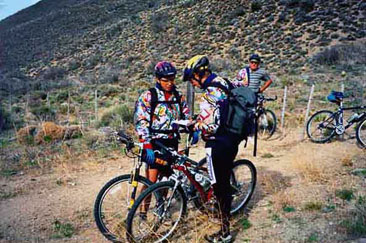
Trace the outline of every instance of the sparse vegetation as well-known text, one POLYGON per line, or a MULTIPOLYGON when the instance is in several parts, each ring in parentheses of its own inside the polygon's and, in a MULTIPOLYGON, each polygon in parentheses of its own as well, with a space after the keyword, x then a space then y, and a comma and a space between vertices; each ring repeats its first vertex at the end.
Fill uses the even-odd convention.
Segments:
POLYGON ((321 202, 317 201, 312 201, 305 203, 304 208, 305 210, 312 211, 318 211, 322 209, 323 205, 321 202))
POLYGON ((53 234, 53 238, 70 238, 75 232, 75 230, 72 224, 70 223, 63 223, 60 221, 56 219, 53 223, 53 229, 55 233, 53 234))
POLYGON ((350 200, 354 199, 354 194, 352 190, 350 189, 340 189, 342 190, 337 190, 335 194, 337 194, 335 195, 343 200, 348 201, 352 201, 350 200))

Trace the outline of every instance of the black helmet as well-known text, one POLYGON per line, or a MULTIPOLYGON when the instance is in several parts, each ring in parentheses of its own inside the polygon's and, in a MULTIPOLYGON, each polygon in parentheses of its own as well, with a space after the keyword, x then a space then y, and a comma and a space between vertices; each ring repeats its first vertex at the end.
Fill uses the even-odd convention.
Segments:
POLYGON ((154 69, 155 71, 155 76, 159 79, 164 77, 175 76, 177 73, 175 66, 171 63, 166 61, 162 61, 157 63, 154 69))
POLYGON ((259 64, 261 61, 260 56, 257 54, 252 54, 249 59, 249 61, 257 61, 259 64))
POLYGON ((203 73, 208 70, 209 72, 210 68, 209 70, 210 65, 207 56, 202 55, 198 55, 196 56, 195 56, 188 61, 183 72, 183 81, 189 81, 192 77, 194 75, 192 74, 198 72, 202 77, 202 73, 203 73))

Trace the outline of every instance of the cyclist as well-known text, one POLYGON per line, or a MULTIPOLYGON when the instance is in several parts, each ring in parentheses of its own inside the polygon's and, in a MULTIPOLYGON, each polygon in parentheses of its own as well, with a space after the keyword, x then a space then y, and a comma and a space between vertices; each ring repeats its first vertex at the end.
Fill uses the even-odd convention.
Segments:
POLYGON ((249 67, 246 67, 240 70, 237 75, 236 80, 239 81, 244 81, 242 82, 256 93, 261 93, 267 89, 271 84, 272 80, 267 72, 267 71, 262 68, 259 67, 261 62, 261 57, 257 54, 252 54, 249 59, 249 67), (261 86, 262 81, 266 82, 261 86))
POLYGON ((136 102, 134 118, 135 128, 140 140, 143 144, 143 161, 147 162, 146 176, 151 182, 155 183, 160 173, 169 173, 170 166, 155 163, 155 157, 154 150, 158 149, 154 143, 158 141, 164 145, 178 150, 178 141, 180 137, 178 132, 178 128, 172 122, 182 119, 189 119, 189 109, 184 96, 177 90, 175 85, 176 69, 172 63, 166 61, 162 61, 157 63, 154 69, 156 82, 155 87, 149 89, 141 94, 136 102))
MULTIPOLYGON (((200 103, 200 112, 194 127, 201 132, 203 138, 206 142, 205 148, 209 174, 214 189, 214 193, 218 201, 218 205, 220 210, 221 228, 217 233, 210 235, 206 235, 205 239, 210 242, 231 242, 232 238, 230 231, 230 223, 229 221, 232 197, 230 186, 230 174, 234 160, 238 151, 238 146, 241 141, 235 136, 225 131, 220 125, 219 102, 227 98, 226 90, 230 89, 228 81, 218 76, 211 71, 208 58, 203 55, 199 55, 190 59, 185 66, 183 77, 183 81, 189 81, 194 86, 205 90, 200 103)), ((232 86, 243 86, 244 82, 233 82, 232 86)))

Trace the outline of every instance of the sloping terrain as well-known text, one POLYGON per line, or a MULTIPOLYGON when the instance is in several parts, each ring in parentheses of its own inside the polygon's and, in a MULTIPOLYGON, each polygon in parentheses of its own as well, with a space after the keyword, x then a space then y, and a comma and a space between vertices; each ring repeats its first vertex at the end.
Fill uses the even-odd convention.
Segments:
MULTIPOLYGON (((252 145, 239 153, 238 158, 248 158, 254 162, 258 171, 258 181, 254 196, 244 214, 234 217, 233 222, 233 232, 237 242, 350 242, 366 236, 364 231, 352 231, 352 228, 344 223, 354 219, 354 207, 359 199, 365 196, 365 179, 361 176, 356 176, 351 173, 354 169, 366 167, 365 152, 356 147, 353 140, 335 141, 325 144, 316 144, 299 140, 299 130, 290 130, 285 137, 278 132, 272 140, 259 142, 259 153, 257 158, 250 157, 252 145), (339 196, 338 191, 351 190, 353 197, 349 201, 339 196)), ((14 193, 7 198, 3 196, 0 201, 0 212, 2 216, 0 223, 0 242, 21 242, 25 241, 46 242, 107 242, 98 231, 92 217, 93 204, 97 193, 104 183, 115 176, 129 171, 130 159, 118 155, 114 160, 107 160, 103 162, 87 161, 77 164, 70 160, 58 166, 55 172, 41 175, 31 171, 1 179, 1 187, 2 195, 14 193), (68 239, 56 234, 55 222, 71 224, 75 230, 68 239)), ((202 236, 218 227, 214 223, 210 222, 194 209, 189 207, 190 220, 185 223, 190 230, 183 236, 177 232, 171 242, 204 242, 202 236)), ((202 144, 191 152, 194 158, 202 158, 202 144)))
POLYGON ((59 1, 43 0, 35 5, 16 14, 0 22, 0 57, 2 69, 2 86, 9 91, 8 85, 14 85, 13 90, 24 88, 20 83, 24 84, 27 80, 48 82, 79 74, 82 81, 93 82, 85 76, 89 73, 93 73, 97 79, 104 68, 108 67, 123 74, 123 79, 130 80, 150 79, 152 65, 158 60, 165 59, 173 60, 180 67, 191 56, 204 53, 213 57, 228 60, 226 71, 233 71, 242 66, 250 53, 257 52, 263 56, 265 64, 273 70, 286 73, 294 68, 302 67, 311 60, 312 54, 322 48, 340 43, 345 43, 364 39, 366 35, 365 17, 366 5, 363 1, 352 0, 342 1, 334 0, 322 1, 318 0, 224 1, 213 0, 205 1, 185 0, 153 1, 87 0, 83 1, 65 0, 59 1))

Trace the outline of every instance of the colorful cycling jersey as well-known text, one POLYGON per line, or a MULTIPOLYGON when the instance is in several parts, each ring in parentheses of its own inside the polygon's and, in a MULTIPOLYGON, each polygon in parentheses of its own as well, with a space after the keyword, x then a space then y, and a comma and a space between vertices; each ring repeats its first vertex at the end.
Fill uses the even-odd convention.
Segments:
MULTIPOLYGON (((220 77, 215 74, 211 74, 205 81, 202 87, 204 93, 201 99, 200 106, 200 111, 196 125, 196 129, 197 128, 202 131, 203 136, 207 139, 213 139, 216 132, 220 125, 220 118, 219 101, 227 98, 226 92, 221 88, 213 86, 209 86, 213 84, 211 83, 217 82, 229 89, 228 83, 224 78, 220 77)), ((244 83, 241 81, 231 81, 232 86, 235 87, 244 86, 244 83)))
POLYGON ((189 109, 184 97, 180 92, 178 92, 181 99, 181 103, 164 103, 165 100, 170 102, 177 101, 175 95, 169 92, 165 92, 157 85, 155 88, 157 92, 157 101, 159 101, 156 105, 153 116, 151 114, 151 93, 149 90, 142 93, 136 102, 134 118, 135 128, 136 131, 139 136, 141 142, 148 144, 150 143, 151 139, 168 139, 177 138, 178 136, 177 132, 166 133, 152 132, 151 129, 155 131, 158 130, 164 131, 169 130, 176 130, 176 126, 173 125, 172 122, 181 119, 190 119, 189 113, 189 109), (151 128, 150 127, 150 118, 152 117, 151 128), (181 107, 182 109, 182 118, 181 117, 181 107), (159 103, 162 101, 163 103, 159 103))
POLYGON ((236 76, 237 81, 242 81, 245 83, 249 83, 248 87, 257 93, 259 90, 261 86, 261 82, 263 81, 265 82, 271 79, 269 75, 265 69, 260 68, 254 71, 249 68, 245 68, 243 69, 238 72, 237 78, 236 76), (249 70, 249 75, 247 73, 247 70, 249 70), (248 76, 249 76, 249 80, 248 81, 248 76))

